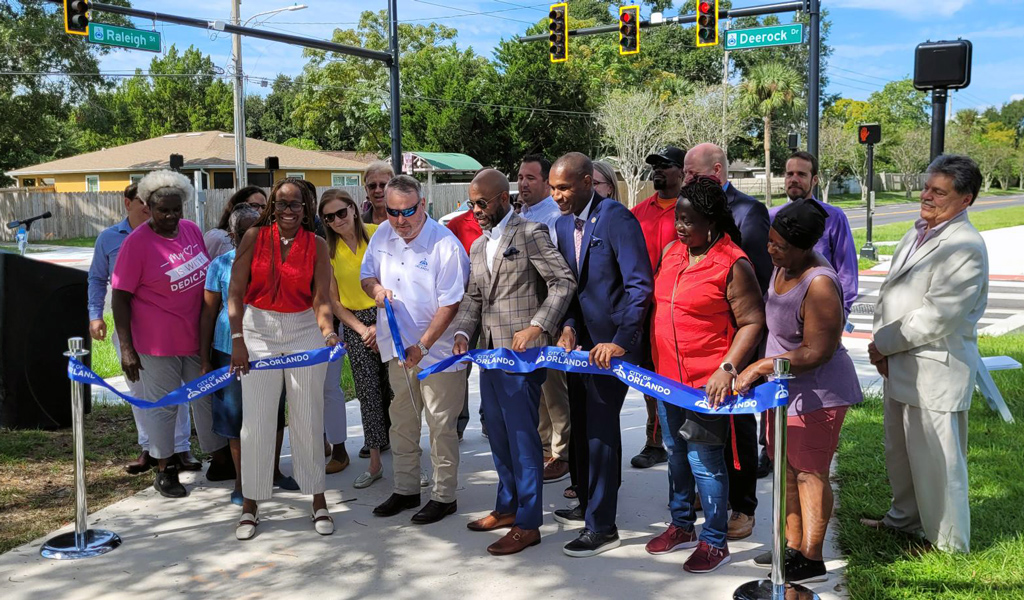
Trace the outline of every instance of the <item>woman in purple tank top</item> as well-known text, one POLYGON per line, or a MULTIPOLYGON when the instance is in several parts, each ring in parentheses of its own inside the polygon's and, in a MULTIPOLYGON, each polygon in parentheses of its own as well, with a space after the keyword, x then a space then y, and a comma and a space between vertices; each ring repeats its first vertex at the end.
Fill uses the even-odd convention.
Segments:
MULTIPOLYGON (((837 447, 840 429, 848 407, 863 400, 853 361, 841 343, 844 322, 843 291, 837 275, 826 259, 813 249, 824 230, 827 214, 814 200, 797 200, 789 204, 778 213, 769 232, 768 251, 775 267, 767 295, 766 308, 767 337, 766 358, 750 365, 736 380, 736 390, 745 391, 760 379, 772 374, 774 358, 788 358, 795 377, 790 383, 787 432, 787 543, 785 571, 787 581, 795 583, 827 580, 828 575, 823 562, 822 549, 826 530, 833 508, 833 497, 829 480, 830 463, 837 447)), ((755 563, 771 566, 771 552, 755 558, 755 563)), ((773 442, 773 432, 769 429, 769 447, 773 442)))

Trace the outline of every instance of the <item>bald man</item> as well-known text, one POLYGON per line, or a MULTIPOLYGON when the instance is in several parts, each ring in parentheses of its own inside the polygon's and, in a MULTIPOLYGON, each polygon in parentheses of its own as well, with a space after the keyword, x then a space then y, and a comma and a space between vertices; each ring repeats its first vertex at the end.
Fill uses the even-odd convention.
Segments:
MULTIPOLYGON (((642 229, 636 217, 621 203, 602 197, 593 190, 593 162, 581 153, 570 153, 556 160, 548 177, 553 196, 563 215, 556 223, 559 250, 577 277, 577 289, 557 345, 570 351, 578 345, 590 353, 590 362, 608 370, 612 359, 617 358, 636 364, 643 358, 644 325, 653 285, 652 269, 642 229)), ((566 525, 584 527, 578 538, 565 545, 562 552, 571 557, 590 557, 614 548, 620 544, 616 523, 617 497, 621 479, 621 444, 620 413, 628 387, 608 371, 608 375, 570 376, 571 462, 577 473, 578 507, 555 510, 555 520, 566 525)))
MULTIPOLYGON (((498 170, 484 169, 477 174, 470 186, 471 211, 484 234, 471 245, 471 269, 468 289, 452 326, 455 333, 454 355, 468 352, 470 338, 480 329, 480 347, 487 349, 508 348, 519 353, 528 348, 550 345, 559 332, 577 285, 568 265, 552 241, 546 225, 527 221, 511 210, 508 180, 498 170)), ((480 376, 481 399, 484 418, 488 425, 488 439, 499 480, 495 508, 489 514, 467 525, 472 531, 488 531, 512 527, 506 535, 486 548, 491 555, 512 555, 540 542, 544 457, 538 428, 541 387, 547 374, 542 370, 526 373, 511 373, 498 369, 482 369, 480 376)))
MULTIPOLYGON (((762 294, 767 292, 773 268, 767 249, 768 230, 770 225, 768 211, 764 204, 741 192, 727 181, 728 164, 725 152, 715 144, 704 143, 696 146, 685 155, 683 172, 686 185, 700 176, 712 177, 721 183, 726 193, 728 204, 741 235, 740 245, 752 263, 762 294)), ((731 540, 744 539, 752 534, 758 500, 756 490, 759 466, 757 421, 755 415, 734 415, 732 422, 735 428, 736 446, 726 445, 726 460, 729 478, 729 502, 732 508, 726 536, 731 540)), ((764 464, 770 461, 764 451, 762 457, 764 464)))

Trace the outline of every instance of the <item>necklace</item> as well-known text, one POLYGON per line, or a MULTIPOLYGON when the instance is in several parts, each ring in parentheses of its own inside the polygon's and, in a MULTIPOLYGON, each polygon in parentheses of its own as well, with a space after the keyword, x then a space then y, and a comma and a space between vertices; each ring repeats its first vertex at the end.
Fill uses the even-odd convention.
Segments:
POLYGON ((280 236, 281 243, 286 246, 290 244, 290 243, 294 241, 295 237, 288 239, 290 238, 285 238, 284 236, 280 236))
POLYGON ((705 250, 700 254, 689 254, 690 264, 695 265, 702 261, 707 255, 713 245, 720 239, 721 235, 715 237, 705 250))

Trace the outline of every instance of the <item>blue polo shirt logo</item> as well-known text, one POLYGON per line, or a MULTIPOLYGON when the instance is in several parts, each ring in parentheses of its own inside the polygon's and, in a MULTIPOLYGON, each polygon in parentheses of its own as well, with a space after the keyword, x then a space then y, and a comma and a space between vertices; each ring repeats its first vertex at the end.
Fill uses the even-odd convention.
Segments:
POLYGON ((416 266, 418 268, 424 271, 428 271, 429 269, 428 263, 426 259, 422 259, 416 266))

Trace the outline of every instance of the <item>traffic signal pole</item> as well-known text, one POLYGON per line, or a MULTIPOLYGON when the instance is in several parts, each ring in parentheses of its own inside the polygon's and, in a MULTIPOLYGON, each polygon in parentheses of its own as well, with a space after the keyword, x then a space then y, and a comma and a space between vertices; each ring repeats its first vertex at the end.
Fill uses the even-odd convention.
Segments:
MULTIPOLYGON (((295 35, 252 28, 226 23, 170 14, 96 2, 88 2, 89 12, 104 12, 181 25, 257 38, 383 62, 391 68, 392 121, 392 157, 396 173, 401 171, 401 141, 398 97, 399 92, 398 79, 398 48, 395 0, 389 0, 391 22, 391 48, 386 52, 295 35)), ((45 0, 53 4, 64 5, 63 0, 45 0)))
MULTIPOLYGON (((804 11, 810 15, 808 82, 808 150, 816 155, 819 146, 818 141, 820 90, 820 0, 796 0, 748 7, 725 9, 719 8, 718 13, 719 20, 742 17, 804 11)), ((680 25, 697 23, 698 14, 690 14, 664 18, 661 22, 653 23, 649 20, 639 22, 640 29, 676 24, 680 25)), ((619 33, 620 24, 607 25, 584 28, 567 31, 565 35, 572 37, 612 33, 619 33)), ((548 34, 518 37, 518 41, 524 43, 548 41, 548 34)))
POLYGON ((930 155, 930 162, 933 161, 944 152, 945 120, 945 113, 948 94, 947 89, 940 88, 932 90, 932 115, 931 132, 930 155))

